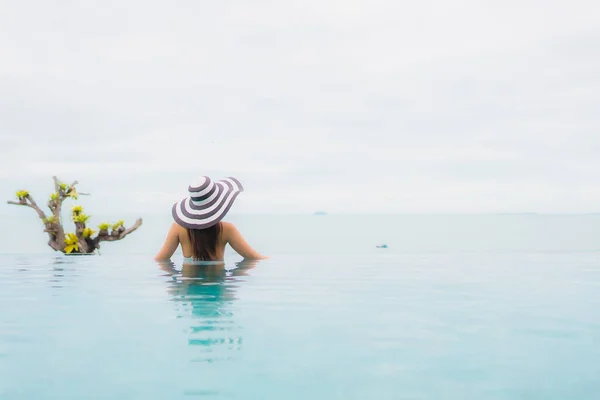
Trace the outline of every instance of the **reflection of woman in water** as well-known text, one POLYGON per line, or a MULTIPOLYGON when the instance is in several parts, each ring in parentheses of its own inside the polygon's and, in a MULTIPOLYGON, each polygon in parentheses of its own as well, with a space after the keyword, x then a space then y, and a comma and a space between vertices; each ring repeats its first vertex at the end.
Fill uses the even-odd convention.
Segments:
POLYGON ((266 258, 254 250, 244 239, 235 226, 231 223, 221 221, 228 211, 236 198, 243 190, 241 183, 233 177, 220 181, 213 182, 209 177, 202 177, 197 183, 189 186, 189 196, 175 204, 172 209, 172 214, 175 221, 168 232, 164 245, 155 257, 156 260, 167 260, 172 256, 180 244, 185 261, 219 262, 223 260, 225 246, 229 244, 234 250, 246 259, 259 259, 266 258))
POLYGON ((238 276, 247 275, 247 271, 255 267, 259 260, 245 260, 236 264, 236 269, 226 271, 224 263, 212 263, 208 265, 199 263, 184 263, 181 271, 177 271, 174 264, 170 261, 159 261, 159 266, 174 278, 169 284, 168 291, 176 305, 178 313, 178 318, 191 318, 190 333, 188 344, 194 347, 196 353, 191 360, 195 362, 211 362, 231 358, 233 350, 239 350, 242 342, 241 334, 233 319, 232 303, 236 298, 236 289, 239 282, 238 276))

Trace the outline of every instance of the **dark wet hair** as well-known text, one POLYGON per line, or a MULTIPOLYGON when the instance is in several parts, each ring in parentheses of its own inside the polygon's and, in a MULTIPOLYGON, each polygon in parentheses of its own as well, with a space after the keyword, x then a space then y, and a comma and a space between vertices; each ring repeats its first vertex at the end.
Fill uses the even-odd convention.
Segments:
POLYGON ((221 231, 221 224, 220 222, 206 229, 187 229, 189 238, 192 245, 194 259, 205 261, 216 260, 216 251, 218 239, 221 231))

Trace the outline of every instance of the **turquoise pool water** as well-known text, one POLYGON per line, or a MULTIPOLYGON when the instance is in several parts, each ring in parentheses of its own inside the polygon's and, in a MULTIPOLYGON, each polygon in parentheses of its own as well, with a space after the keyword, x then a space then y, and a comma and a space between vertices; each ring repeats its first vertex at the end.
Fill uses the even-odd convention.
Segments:
POLYGON ((455 220, 438 217, 390 217, 359 222, 364 228, 347 235, 348 226, 359 225, 358 217, 316 217, 312 219, 257 216, 236 221, 249 239, 274 257, 259 263, 236 264, 237 258, 229 252, 224 270, 183 267, 178 257, 171 266, 153 263, 154 243, 162 241, 164 221, 152 222, 128 246, 104 246, 102 256, 63 257, 44 251, 0 255, 0 400, 41 399, 513 399, 597 399, 600 393, 600 251, 595 234, 597 217, 537 220, 532 216, 509 221, 504 217, 455 220), (386 241, 389 249, 375 249, 376 243, 386 241))

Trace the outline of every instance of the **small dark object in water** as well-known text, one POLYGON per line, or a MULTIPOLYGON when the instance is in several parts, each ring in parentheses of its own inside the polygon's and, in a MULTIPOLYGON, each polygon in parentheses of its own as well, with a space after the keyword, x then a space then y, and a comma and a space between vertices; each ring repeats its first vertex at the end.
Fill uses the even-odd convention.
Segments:
POLYGON ((380 245, 376 245, 377 248, 388 248, 387 244, 382 244, 380 245))

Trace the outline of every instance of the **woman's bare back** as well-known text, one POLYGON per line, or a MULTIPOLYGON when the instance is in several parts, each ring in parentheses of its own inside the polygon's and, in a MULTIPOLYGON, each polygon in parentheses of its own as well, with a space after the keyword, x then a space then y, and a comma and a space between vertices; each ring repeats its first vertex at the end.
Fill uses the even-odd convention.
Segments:
MULTIPOLYGON (((221 227, 215 251, 215 257, 214 261, 223 260, 226 245, 229 244, 238 254, 247 259, 259 259, 266 258, 252 248, 244 239, 234 224, 224 221, 220 222, 221 227)), ((189 237, 187 229, 174 222, 168 232, 167 237, 163 246, 154 259, 159 260, 170 259, 177 248, 181 243, 182 252, 185 258, 194 258, 193 247, 189 237)))

